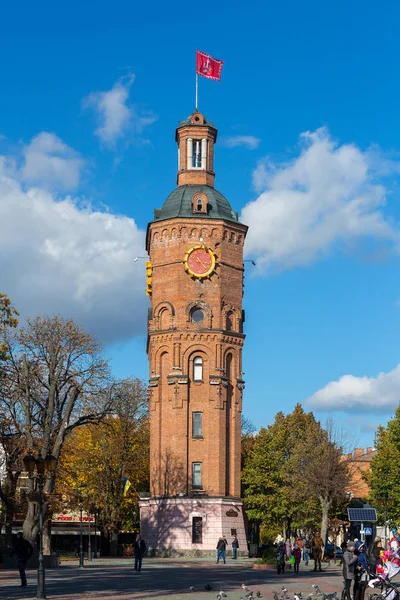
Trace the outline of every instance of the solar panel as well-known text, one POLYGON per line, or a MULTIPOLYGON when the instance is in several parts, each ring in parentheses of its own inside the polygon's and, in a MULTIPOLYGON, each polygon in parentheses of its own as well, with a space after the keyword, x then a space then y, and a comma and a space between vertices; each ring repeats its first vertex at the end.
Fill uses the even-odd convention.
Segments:
POLYGON ((355 522, 355 521, 364 523, 371 522, 376 522, 377 520, 376 510, 373 508, 348 508, 348 518, 351 522, 355 522))

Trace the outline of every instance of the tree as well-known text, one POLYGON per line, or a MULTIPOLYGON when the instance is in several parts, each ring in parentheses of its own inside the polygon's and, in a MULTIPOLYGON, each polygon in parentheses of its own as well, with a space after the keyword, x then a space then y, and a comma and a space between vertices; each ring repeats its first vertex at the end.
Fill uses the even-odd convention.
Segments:
POLYGON ((378 514, 379 522, 383 524, 385 514, 383 506, 379 504, 378 498, 383 497, 392 497, 392 504, 386 507, 386 515, 389 521, 396 523, 400 518, 400 406, 398 406, 392 419, 390 419, 386 427, 380 426, 378 427, 375 440, 375 447, 377 451, 374 455, 370 463, 370 471, 365 473, 364 477, 370 488, 369 501, 378 508, 378 514))
MULTIPOLYGON (((21 471, 21 464, 20 457, 23 451, 23 446, 19 437, 14 434, 10 421, 9 415, 0 408, 0 487, 1 515, 0 519, 4 518, 6 524, 6 529, 7 545, 11 545, 12 523, 15 511, 17 482, 21 471)), ((18 312, 13 306, 7 295, 0 293, 0 400, 2 394, 4 370, 4 364, 9 358, 7 350, 7 344, 5 340, 6 332, 10 330, 15 330, 18 324, 18 312)), ((2 524, 0 523, 0 531, 2 524)))
POLYGON ((246 417, 242 416, 241 423, 241 469, 243 470, 251 453, 251 451, 254 445, 256 428, 252 422, 246 417))
POLYGON ((117 387, 113 414, 97 425, 90 424, 73 432, 63 447, 58 478, 57 491, 72 496, 77 492, 86 497, 86 502, 91 503, 101 508, 100 522, 111 539, 111 553, 115 553, 118 531, 122 529, 132 530, 136 524, 134 515, 140 491, 149 490, 149 432, 147 390, 145 383, 137 379, 121 381, 117 387), (130 488, 124 497, 123 491, 123 478, 128 477, 130 488))
MULTIPOLYGON (((108 363, 101 355, 101 345, 95 338, 70 319, 64 319, 59 316, 49 317, 45 316, 27 320, 27 325, 16 332, 6 324, 3 337, 9 359, 4 364, 0 402, 0 412, 7 415, 11 423, 12 433, 23 440, 26 448, 42 457, 51 454, 58 461, 64 442, 75 429, 91 423, 97 423, 111 411, 114 398, 115 384, 112 380, 108 363)), ((34 542, 38 531, 38 511, 35 503, 29 500, 27 512, 23 527, 24 536, 34 542)), ((52 473, 46 480, 44 489, 47 494, 52 494, 56 475, 52 473)), ((30 495, 35 485, 30 479, 30 495)), ((46 502, 44 508, 46 514, 47 506, 46 502)))
POLYGON ((10 329, 10 328, 15 329, 18 324, 18 312, 13 306, 9 297, 5 294, 0 292, 0 360, 6 360, 7 356, 7 350, 8 346, 5 337, 6 331, 10 329))
POLYGON ((264 530, 275 531, 277 527, 284 532, 284 535, 300 522, 304 521, 303 512, 315 515, 315 503, 312 498, 304 498, 299 495, 297 487, 298 473, 296 469, 297 449, 302 443, 306 443, 307 439, 312 437, 319 427, 312 413, 306 413, 298 403, 292 413, 286 416, 281 412, 277 413, 274 423, 267 428, 261 428, 254 441, 254 445, 247 460, 247 464, 243 471, 243 480, 245 487, 245 501, 248 507, 249 518, 258 519, 264 525, 264 530))
POLYGON ((329 512, 334 503, 340 503, 346 501, 346 494, 351 482, 351 475, 348 462, 344 460, 342 447, 336 440, 336 433, 332 421, 328 421, 327 430, 320 427, 314 429, 313 437, 308 437, 296 447, 293 462, 293 466, 298 474, 296 485, 300 498, 315 498, 319 501, 322 515, 321 522, 321 536, 324 541, 327 535, 329 512))

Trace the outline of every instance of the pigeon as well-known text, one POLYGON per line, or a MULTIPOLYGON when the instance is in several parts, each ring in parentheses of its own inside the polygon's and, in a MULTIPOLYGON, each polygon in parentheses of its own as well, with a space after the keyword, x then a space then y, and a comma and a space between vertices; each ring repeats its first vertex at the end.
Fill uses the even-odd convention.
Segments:
POLYGON ((210 591, 212 590, 212 586, 210 584, 206 584, 204 588, 205 590, 210 591))
POLYGON ((317 594, 321 593, 320 592, 319 586, 315 584, 312 584, 312 588, 314 589, 317 594))
POLYGON ((242 586, 241 586, 243 590, 248 591, 249 591, 249 589, 246 584, 242 584, 242 586))
POLYGON ((217 600, 221 600, 223 598, 227 598, 227 594, 224 591, 220 590, 219 594, 217 596, 217 600))
POLYGON ((263 597, 262 596, 260 592, 261 591, 257 591, 256 593, 256 597, 259 598, 263 597))
POLYGON ((191 585, 189 589, 191 590, 189 591, 193 591, 196 589, 192 586, 191 585))

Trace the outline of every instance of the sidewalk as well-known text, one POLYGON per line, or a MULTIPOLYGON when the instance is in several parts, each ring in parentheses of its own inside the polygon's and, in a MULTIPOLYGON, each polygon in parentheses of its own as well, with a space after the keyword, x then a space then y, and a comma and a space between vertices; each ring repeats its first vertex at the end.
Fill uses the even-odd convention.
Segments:
MULTIPOLYGON (((252 569, 252 559, 229 560, 226 565, 216 564, 213 560, 192 558, 183 560, 154 558, 144 560, 142 573, 138 574, 134 571, 131 559, 97 559, 83 569, 79 569, 76 562, 62 565, 59 569, 46 571, 46 593, 48 600, 92 600, 96 598, 103 600, 189 600, 214 600, 220 589, 224 590, 230 600, 239 600, 244 594, 241 586, 244 582, 255 592, 259 590, 263 598, 271 599, 274 589, 279 593, 282 586, 286 587, 291 595, 302 591, 306 596, 312 592, 312 583, 317 583, 323 592, 329 593, 342 590, 341 567, 329 566, 321 573, 311 571, 303 563, 298 577, 291 571, 287 571, 284 576, 278 576, 275 571, 261 571, 252 569), (206 583, 212 587, 211 592, 204 589, 206 583)), ((36 597, 36 571, 28 570, 28 588, 20 588, 17 570, 0 571, 0 599, 5 600, 31 600, 36 597)))

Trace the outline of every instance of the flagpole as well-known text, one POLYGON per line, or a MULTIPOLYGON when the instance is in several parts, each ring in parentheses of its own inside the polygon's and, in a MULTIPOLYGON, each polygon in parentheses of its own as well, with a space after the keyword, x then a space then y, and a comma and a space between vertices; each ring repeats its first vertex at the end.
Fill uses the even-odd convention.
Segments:
POLYGON ((196 112, 198 109, 198 74, 196 71, 196 99, 195 106, 196 112))

